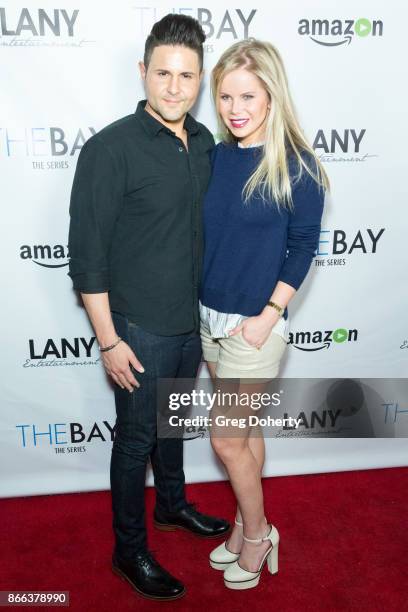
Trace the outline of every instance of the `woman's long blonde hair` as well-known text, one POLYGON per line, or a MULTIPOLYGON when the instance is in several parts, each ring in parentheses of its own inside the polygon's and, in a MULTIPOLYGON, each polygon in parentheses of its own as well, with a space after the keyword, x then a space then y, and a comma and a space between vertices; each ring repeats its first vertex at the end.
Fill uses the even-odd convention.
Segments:
POLYGON ((224 76, 235 69, 244 68, 259 78, 270 98, 271 108, 266 119, 265 142, 262 159, 244 186, 243 195, 246 202, 257 191, 263 199, 272 199, 279 205, 293 209, 291 176, 289 171, 288 154, 293 152, 298 162, 298 172, 294 180, 299 180, 304 168, 322 188, 330 189, 329 179, 321 163, 301 130, 290 94, 285 70, 280 54, 272 44, 251 38, 233 44, 224 52, 213 69, 211 76, 211 88, 214 99, 222 141, 235 143, 236 139, 226 127, 218 111, 219 92, 224 76), (308 152, 315 163, 313 168, 302 158, 302 152, 308 152))

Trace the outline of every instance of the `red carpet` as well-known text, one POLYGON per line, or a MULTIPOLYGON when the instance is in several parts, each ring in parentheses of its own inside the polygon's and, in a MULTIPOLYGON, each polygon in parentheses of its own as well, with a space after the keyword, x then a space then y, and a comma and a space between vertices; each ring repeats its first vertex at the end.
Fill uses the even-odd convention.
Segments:
MULTIPOLYGON (((152 527, 153 489, 147 489, 148 522, 150 547, 163 565, 185 583, 188 591, 185 597, 175 602, 151 602, 140 597, 109 569, 112 545, 110 497, 108 492, 33 497, 0 500, 2 544, 1 549, 0 590, 64 590, 70 592, 70 610, 83 611, 173 610, 178 611, 270 611, 279 612, 362 611, 401 612, 408 609, 407 582, 407 566, 408 468, 403 468, 325 474, 269 478, 264 481, 265 499, 269 517, 280 531, 279 573, 272 577, 265 568, 258 588, 242 592, 235 592, 223 588, 222 573, 209 568, 207 558, 209 551, 222 540, 203 540, 185 532, 158 532, 152 527)), ((233 497, 226 482, 188 485, 188 501, 196 501, 202 511, 233 519, 233 497)))

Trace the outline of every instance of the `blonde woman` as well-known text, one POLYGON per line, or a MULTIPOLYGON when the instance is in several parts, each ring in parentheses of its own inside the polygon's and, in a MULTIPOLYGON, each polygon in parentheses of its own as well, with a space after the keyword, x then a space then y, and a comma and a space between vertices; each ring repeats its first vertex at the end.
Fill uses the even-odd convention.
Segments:
MULTIPOLYGON (((253 39, 237 42, 224 52, 212 72, 212 89, 222 136, 212 155, 212 176, 204 203, 204 263, 200 294, 201 334, 204 355, 213 381, 218 389, 231 389, 231 379, 237 384, 240 394, 259 392, 266 381, 277 377, 281 359, 287 346, 288 320, 287 305, 302 283, 309 269, 318 245, 325 191, 330 187, 327 175, 304 136, 298 122, 289 91, 282 59, 272 44, 253 39)), ((271 573, 278 572, 278 530, 265 518, 261 477, 264 458, 264 441, 260 432, 248 427, 237 435, 230 429, 227 434, 219 427, 211 432, 212 447, 226 468, 237 502, 235 525, 228 540, 211 552, 210 561, 212 568, 224 570, 224 581, 227 588, 246 589, 258 585, 263 566, 266 562, 271 573)), ((240 414, 237 404, 235 414, 240 414)))

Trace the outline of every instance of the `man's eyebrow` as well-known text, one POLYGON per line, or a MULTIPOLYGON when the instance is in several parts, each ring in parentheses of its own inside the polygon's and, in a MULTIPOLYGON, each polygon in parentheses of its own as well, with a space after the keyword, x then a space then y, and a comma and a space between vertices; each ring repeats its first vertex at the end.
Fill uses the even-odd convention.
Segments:
MULTIPOLYGON (((164 68, 157 68, 153 70, 156 72, 172 72, 168 69, 164 68)), ((197 74, 193 71, 188 70, 184 70, 179 73, 180 74, 188 74, 192 75, 197 74)))

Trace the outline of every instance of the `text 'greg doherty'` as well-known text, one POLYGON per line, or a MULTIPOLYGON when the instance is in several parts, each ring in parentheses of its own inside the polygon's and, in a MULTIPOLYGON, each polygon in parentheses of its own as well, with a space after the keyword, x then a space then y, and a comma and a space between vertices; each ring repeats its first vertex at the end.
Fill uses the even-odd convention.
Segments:
POLYGON ((181 406, 185 407, 192 406, 205 406, 209 411, 215 406, 231 407, 236 406, 247 406, 255 410, 271 405, 276 406, 280 405, 280 393, 275 393, 271 394, 265 393, 236 393, 222 392, 208 393, 202 390, 193 390, 189 393, 173 393, 169 395, 169 410, 178 410, 181 406))
POLYGON ((269 416, 260 419, 257 415, 250 415, 246 418, 229 418, 224 415, 219 415, 214 419, 202 415, 191 418, 185 418, 174 415, 169 418, 170 427, 203 427, 210 428, 214 425, 218 427, 245 429, 249 427, 258 426, 264 427, 268 426, 277 427, 283 427, 286 429, 297 429, 302 423, 302 419, 297 419, 292 417, 284 418, 273 418, 269 416))

